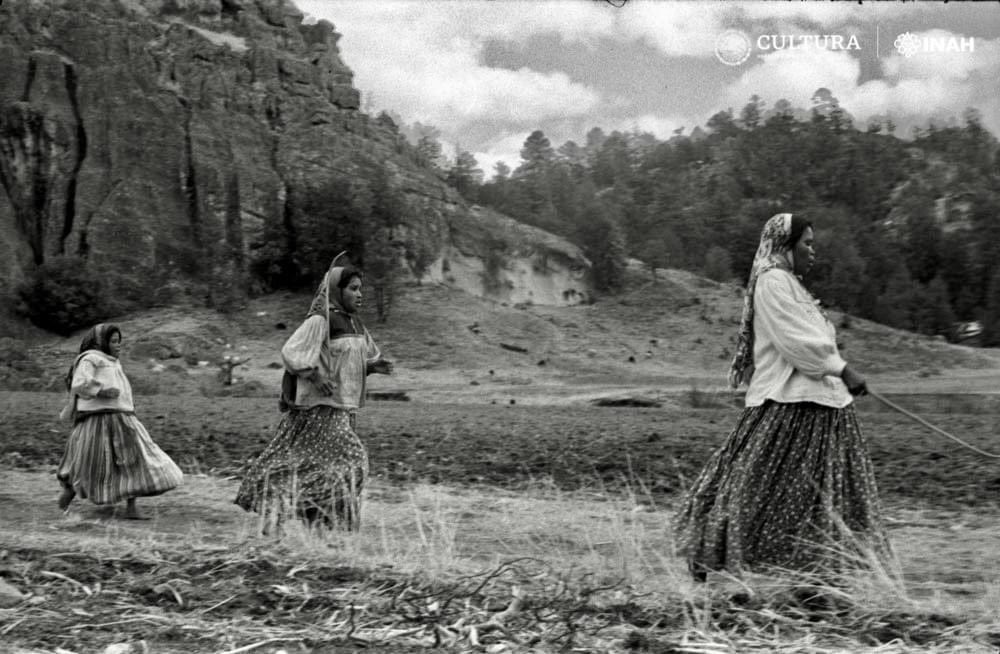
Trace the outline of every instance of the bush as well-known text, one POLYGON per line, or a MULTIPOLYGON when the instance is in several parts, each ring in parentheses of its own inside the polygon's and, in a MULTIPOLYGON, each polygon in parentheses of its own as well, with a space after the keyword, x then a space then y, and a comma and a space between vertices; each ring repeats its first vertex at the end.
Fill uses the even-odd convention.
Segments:
POLYGON ((108 288, 103 278, 87 267, 86 261, 77 257, 58 257, 50 260, 39 266, 17 290, 22 312, 36 325, 44 329, 66 336, 81 328, 93 325, 111 315, 108 288))

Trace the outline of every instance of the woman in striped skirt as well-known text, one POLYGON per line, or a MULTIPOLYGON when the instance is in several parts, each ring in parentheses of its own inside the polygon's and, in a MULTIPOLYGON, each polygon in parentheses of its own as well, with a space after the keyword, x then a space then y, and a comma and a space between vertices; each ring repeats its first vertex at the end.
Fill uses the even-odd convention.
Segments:
POLYGON ((331 266, 321 283, 305 320, 284 345, 281 352, 285 368, 280 406, 285 413, 273 438, 260 455, 247 463, 235 503, 246 510, 262 513, 264 533, 280 532, 283 519, 292 513, 311 524, 354 531, 360 528, 361 493, 369 471, 367 450, 355 431, 357 410, 364 406, 368 373, 390 374, 394 366, 384 358, 357 314, 361 301, 362 275, 355 268, 331 266))
POLYGON ((98 324, 90 330, 81 343, 80 352, 70 369, 66 379, 71 399, 61 416, 75 422, 56 476, 64 488, 59 499, 59 507, 65 512, 76 495, 101 505, 127 501, 125 517, 129 519, 143 519, 136 507, 136 497, 157 495, 177 487, 182 481, 182 473, 176 464, 158 447, 134 413, 132 390, 119 359, 123 338, 118 327, 110 324, 98 324))
POLYGON ((892 555, 883 524, 871 459, 852 403, 854 396, 866 393, 865 380, 839 355, 834 328, 800 280, 814 262, 813 230, 806 220, 784 213, 773 216, 765 225, 746 290, 737 350, 728 378, 733 388, 748 382, 744 411, 725 443, 712 456, 686 496, 678 516, 678 544, 696 580, 704 580, 708 571, 725 569, 735 573, 772 568, 819 570, 843 567, 843 554, 859 543, 884 558, 892 555))

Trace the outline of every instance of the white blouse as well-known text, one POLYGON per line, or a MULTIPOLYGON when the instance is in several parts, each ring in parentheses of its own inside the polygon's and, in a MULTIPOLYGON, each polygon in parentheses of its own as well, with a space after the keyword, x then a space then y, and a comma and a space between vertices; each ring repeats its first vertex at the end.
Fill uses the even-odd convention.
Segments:
POLYGON ((119 359, 110 356, 98 351, 89 351, 80 358, 73 375, 70 392, 78 398, 76 407, 77 411, 114 410, 129 412, 134 411, 132 390, 119 359), (97 396, 98 391, 116 388, 119 392, 118 398, 101 398, 97 396))
POLYGON ((837 349, 835 329, 819 310, 814 300, 794 275, 787 271, 775 268, 764 273, 757 279, 754 297, 754 370, 745 399, 746 407, 758 406, 769 400, 783 403, 810 402, 842 409, 854 400, 840 376, 846 364, 837 349))
POLYGON ((281 351, 285 369, 298 377, 296 393, 294 404, 300 407, 326 405, 345 410, 357 409, 365 405, 367 366, 381 358, 381 353, 366 328, 359 333, 345 333, 328 340, 327 319, 319 315, 312 315, 305 320, 286 342, 281 351), (315 372, 334 386, 332 394, 324 394, 308 377, 315 372))

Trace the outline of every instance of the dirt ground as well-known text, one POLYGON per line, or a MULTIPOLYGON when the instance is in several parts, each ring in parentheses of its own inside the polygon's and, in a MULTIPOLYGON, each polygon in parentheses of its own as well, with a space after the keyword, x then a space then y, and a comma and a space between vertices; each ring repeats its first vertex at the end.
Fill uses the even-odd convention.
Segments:
MULTIPOLYGON (((656 496, 667 496, 686 487, 735 423, 740 409, 724 404, 706 408, 635 408, 625 407, 434 404, 414 402, 373 402, 361 412, 358 430, 368 446, 374 478, 397 484, 424 482, 452 485, 489 485, 515 489, 547 484, 566 490, 585 488, 641 488, 656 496)), ((859 400, 859 416, 865 429, 882 492, 923 506, 950 507, 994 505, 1000 500, 1000 464, 959 447, 899 414, 886 412, 873 398, 859 400)), ((137 414, 161 447, 187 471, 236 476, 246 458, 256 454, 270 438, 280 416, 272 399, 150 396, 137 398, 137 414)), ((68 432, 56 416, 63 397, 58 393, 0 392, 0 462, 24 469, 57 464, 68 432)), ((991 405, 968 403, 952 413, 922 411, 926 418, 984 450, 1000 450, 1000 412, 991 405)), ((914 409, 926 401, 902 399, 914 409)))
MULTIPOLYGON (((725 361, 715 353, 684 359, 685 350, 706 350, 689 337, 654 345, 639 335, 670 329, 671 318, 633 327, 627 349, 600 346, 586 333, 615 328, 596 310, 569 317, 565 312, 472 306, 490 327, 476 332, 440 317, 418 337, 403 328, 426 317, 426 306, 400 308, 399 323, 384 330, 383 344, 402 364, 393 378, 372 377, 372 390, 405 392, 412 402, 373 401, 360 413, 359 432, 369 449, 373 478, 366 497, 364 527, 357 537, 294 535, 279 542, 259 537, 257 518, 232 504, 242 464, 268 442, 280 417, 274 396, 276 350, 287 333, 272 323, 294 319, 289 299, 256 304, 260 326, 246 319, 233 333, 211 329, 208 314, 139 316, 126 323, 129 334, 152 334, 125 365, 137 391, 137 414, 155 439, 185 470, 185 484, 164 496, 139 501, 151 521, 123 521, 114 510, 76 501, 67 516, 57 512, 55 471, 69 428, 57 419, 63 393, 37 390, 0 391, 0 578, 23 593, 20 603, 0 608, 0 653, 268 652, 423 651, 432 646, 452 651, 826 652, 996 652, 1000 646, 1000 549, 1000 464, 963 449, 868 398, 857 402, 905 582, 890 593, 862 591, 848 608, 816 613, 770 595, 751 611, 738 588, 693 588, 672 553, 671 515, 677 499, 736 422, 740 399, 709 384, 725 361), (227 390, 192 356, 157 359, 150 347, 187 345, 254 356, 244 378, 227 390), (503 630, 472 631, 511 605, 520 592, 532 602, 503 630), (589 402, 597 398, 652 399, 659 407, 597 407, 589 402), (506 351, 498 343, 529 343, 529 354, 506 351)), ((896 391, 891 398, 984 450, 1000 451, 1000 373, 991 352, 959 352, 958 368, 937 368, 955 354, 954 346, 899 336, 897 345, 872 356, 880 389, 896 391), (925 364, 907 372, 906 360, 915 356, 925 364)), ((76 342, 70 338, 57 348, 47 341, 36 346, 37 388, 55 388, 76 342)), ((675 320, 711 324, 718 345, 729 331, 720 308, 693 307, 675 320)), ((885 330, 853 326, 853 351, 875 353, 885 330)), ((429 305, 450 300, 438 290, 423 290, 429 305)), ((642 299, 625 297, 625 314, 642 299)))
MULTIPOLYGON (((376 481, 366 493, 363 531, 349 540, 328 541, 294 533, 281 543, 256 534, 256 518, 230 503, 239 481, 205 474, 188 474, 182 487, 165 495, 140 501, 148 522, 122 520, 114 511, 77 501, 64 516, 54 506, 57 493, 51 469, 21 470, 1 468, 0 574, 24 593, 27 601, 12 608, 0 608, 1 653, 100 652, 119 645, 127 652, 238 652, 242 646, 270 654, 295 651, 331 653, 361 649, 389 652, 425 651, 431 641, 375 643, 403 631, 393 603, 412 585, 416 611, 431 610, 431 616, 409 615, 410 629, 435 616, 426 597, 446 599, 468 591, 460 582, 529 556, 533 566, 509 583, 499 581, 464 600, 465 611, 479 603, 488 616, 502 610, 518 587, 540 599, 553 590, 530 585, 553 568, 611 579, 648 557, 657 561, 658 576, 634 569, 633 574, 670 587, 669 593, 701 593, 663 568, 683 569, 670 558, 672 501, 628 501, 588 490, 565 492, 543 486, 515 491, 486 486, 406 485, 376 481), (342 623, 357 610, 359 628, 351 633, 342 623)), ((905 574, 908 607, 866 617, 855 625, 858 650, 785 649, 781 651, 992 652, 1000 642, 1000 632, 978 618, 974 638, 956 649, 921 648, 981 612, 980 604, 995 596, 1000 566, 996 509, 917 509, 904 500, 888 499, 886 510, 890 535, 905 574)), ((690 648, 690 641, 645 639, 648 647, 625 647, 636 631, 607 624, 600 640, 581 641, 573 651, 756 652, 764 648, 690 648)), ((618 623, 664 627, 684 621, 677 601, 648 606, 617 589, 618 623)), ((557 645, 513 649, 484 633, 481 641, 440 645, 450 651, 560 651, 557 645)))

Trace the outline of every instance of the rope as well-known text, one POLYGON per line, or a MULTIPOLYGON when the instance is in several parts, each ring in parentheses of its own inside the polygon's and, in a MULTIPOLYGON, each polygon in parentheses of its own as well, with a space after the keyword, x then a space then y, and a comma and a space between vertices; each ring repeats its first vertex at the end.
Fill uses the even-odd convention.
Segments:
POLYGON ((981 455, 991 458, 1000 459, 1000 454, 987 452, 939 428, 920 417, 901 407, 869 388, 866 392, 880 401, 888 407, 906 416, 940 434, 981 455))

